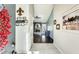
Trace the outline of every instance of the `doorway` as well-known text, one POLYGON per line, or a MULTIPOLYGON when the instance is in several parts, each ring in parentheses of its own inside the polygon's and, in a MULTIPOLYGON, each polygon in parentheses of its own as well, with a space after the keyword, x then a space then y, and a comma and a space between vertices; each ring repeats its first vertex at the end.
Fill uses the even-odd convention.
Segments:
POLYGON ((34 25, 33 30, 34 30, 33 33, 33 42, 36 43, 53 43, 53 40, 50 36, 50 31, 47 30, 47 26, 46 23, 37 22, 33 22, 33 27, 34 25))

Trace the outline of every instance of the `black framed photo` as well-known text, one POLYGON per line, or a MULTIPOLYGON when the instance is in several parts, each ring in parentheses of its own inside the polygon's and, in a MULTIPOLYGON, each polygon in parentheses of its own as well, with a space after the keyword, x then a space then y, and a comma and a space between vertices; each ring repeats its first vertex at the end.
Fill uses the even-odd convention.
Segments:
POLYGON ((56 24, 56 29, 59 30, 60 30, 60 24, 56 24))
POLYGON ((34 32, 41 32, 42 26, 43 25, 39 22, 34 22, 34 32))
POLYGON ((54 21, 54 25, 56 25, 57 21, 55 19, 54 21))

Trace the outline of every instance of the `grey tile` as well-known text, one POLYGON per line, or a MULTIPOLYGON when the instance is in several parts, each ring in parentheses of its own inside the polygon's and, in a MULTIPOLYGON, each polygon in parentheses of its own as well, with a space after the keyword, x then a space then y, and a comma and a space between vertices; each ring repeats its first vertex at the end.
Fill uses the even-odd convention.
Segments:
POLYGON ((31 49, 31 51, 38 51, 40 55, 41 54, 60 54, 59 50, 51 43, 34 43, 31 49))

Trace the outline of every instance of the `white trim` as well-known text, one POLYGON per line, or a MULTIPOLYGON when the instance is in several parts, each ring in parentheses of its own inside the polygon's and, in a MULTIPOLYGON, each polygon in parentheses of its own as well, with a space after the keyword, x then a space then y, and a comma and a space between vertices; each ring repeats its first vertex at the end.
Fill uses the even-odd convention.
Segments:
POLYGON ((54 43, 54 46, 59 50, 61 54, 64 54, 63 50, 61 49, 54 43))

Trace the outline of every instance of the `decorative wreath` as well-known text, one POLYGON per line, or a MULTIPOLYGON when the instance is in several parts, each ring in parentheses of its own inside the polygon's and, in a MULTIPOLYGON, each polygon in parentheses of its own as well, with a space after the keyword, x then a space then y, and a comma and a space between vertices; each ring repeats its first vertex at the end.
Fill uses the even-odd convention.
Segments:
POLYGON ((9 42, 8 37, 8 36, 11 32, 10 31, 11 26, 10 21, 11 16, 9 14, 8 9, 7 9, 4 7, 0 12, 0 49, 4 48, 8 43, 9 42))

